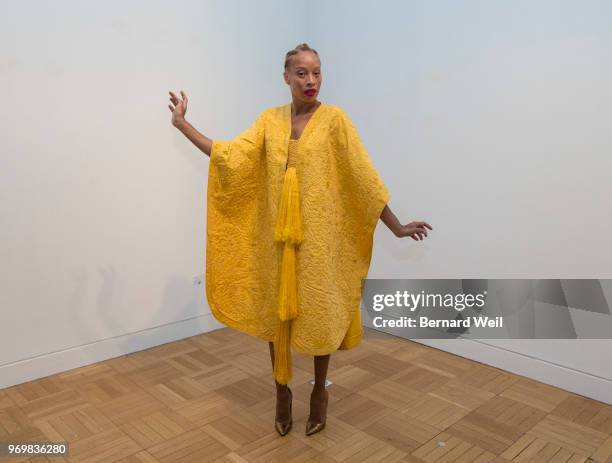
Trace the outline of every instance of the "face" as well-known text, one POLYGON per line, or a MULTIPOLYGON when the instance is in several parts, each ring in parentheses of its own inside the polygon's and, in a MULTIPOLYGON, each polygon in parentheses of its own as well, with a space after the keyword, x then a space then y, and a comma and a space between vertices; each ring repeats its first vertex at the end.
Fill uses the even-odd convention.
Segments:
POLYGON ((291 91, 294 101, 302 101, 308 103, 315 102, 319 92, 322 80, 320 60, 316 54, 310 51, 301 51, 291 57, 288 68, 284 73, 285 82, 290 86, 291 91))

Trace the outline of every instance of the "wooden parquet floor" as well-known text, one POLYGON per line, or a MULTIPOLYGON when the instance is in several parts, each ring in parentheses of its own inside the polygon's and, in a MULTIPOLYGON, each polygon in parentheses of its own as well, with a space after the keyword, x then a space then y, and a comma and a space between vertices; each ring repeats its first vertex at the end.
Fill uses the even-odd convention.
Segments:
POLYGON ((2 461, 64 461, 84 463, 223 462, 419 462, 462 463, 479 462, 612 462, 612 406, 457 356, 366 328, 363 342, 352 350, 333 353, 328 374, 330 380, 327 428, 312 436, 304 436, 313 374, 313 358, 293 353, 293 430, 281 438, 274 429, 275 393, 268 347, 266 342, 226 328, 0 390, 0 441, 68 441, 70 453, 69 457, 43 458, 6 458, 2 461))

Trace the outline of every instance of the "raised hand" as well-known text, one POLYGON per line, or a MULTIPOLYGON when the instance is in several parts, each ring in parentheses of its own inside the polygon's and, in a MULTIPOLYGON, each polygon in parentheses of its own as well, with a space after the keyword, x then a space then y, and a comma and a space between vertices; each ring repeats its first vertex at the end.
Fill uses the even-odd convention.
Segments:
POLYGON ((170 96, 170 100, 171 104, 168 105, 172 114, 172 124, 176 126, 177 123, 184 120, 187 109, 188 99, 187 95, 181 90, 180 92, 182 99, 175 94, 171 91, 169 92, 170 96))
POLYGON ((414 221, 405 225, 401 225, 393 230, 394 234, 398 237, 404 237, 409 236, 413 238, 414 240, 419 241, 424 239, 424 236, 428 236, 427 229, 434 230, 427 222, 421 221, 414 221))

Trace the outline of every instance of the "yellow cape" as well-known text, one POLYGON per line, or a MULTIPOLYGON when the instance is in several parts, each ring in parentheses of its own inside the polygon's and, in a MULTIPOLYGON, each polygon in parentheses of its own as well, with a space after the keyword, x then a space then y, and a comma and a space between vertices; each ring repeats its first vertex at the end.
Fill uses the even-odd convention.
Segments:
MULTIPOLYGON (((298 352, 311 355, 325 355, 340 349, 349 349, 358 344, 362 336, 360 309, 362 281, 367 275, 371 259, 373 234, 382 210, 389 200, 390 193, 376 171, 349 117, 339 106, 321 103, 312 115, 296 144, 299 154, 294 163, 301 221, 301 239, 295 253, 295 288, 298 309, 290 327, 290 346, 298 352)), ((210 157, 207 200, 206 293, 214 317, 230 327, 268 341, 276 341, 279 328, 279 284, 283 259, 283 244, 275 240, 275 231, 287 173, 288 149, 291 132, 291 103, 263 111, 252 126, 231 141, 213 141, 210 157)), ((290 376, 276 375, 278 382, 286 383, 290 376)))

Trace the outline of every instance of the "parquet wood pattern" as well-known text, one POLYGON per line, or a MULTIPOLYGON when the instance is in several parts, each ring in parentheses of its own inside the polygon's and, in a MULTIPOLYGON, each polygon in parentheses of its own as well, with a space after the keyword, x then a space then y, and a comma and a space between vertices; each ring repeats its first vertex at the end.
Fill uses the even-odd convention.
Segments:
POLYGON ((556 462, 570 463, 585 462, 612 463, 612 406, 407 340, 365 328, 364 340, 357 348, 332 354, 328 375, 331 380, 327 428, 313 436, 304 436, 313 374, 313 357, 293 353, 293 430, 281 438, 274 429, 275 392, 267 343, 226 328, 0 390, 0 441, 68 441, 71 455, 64 458, 3 458, 8 462, 148 463, 345 462, 463 463, 556 462))

